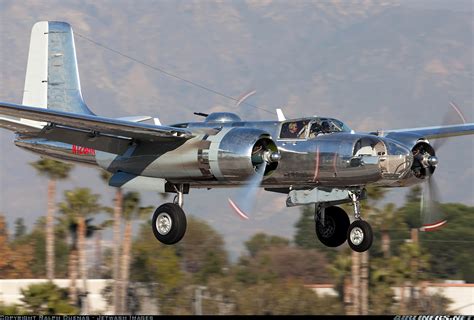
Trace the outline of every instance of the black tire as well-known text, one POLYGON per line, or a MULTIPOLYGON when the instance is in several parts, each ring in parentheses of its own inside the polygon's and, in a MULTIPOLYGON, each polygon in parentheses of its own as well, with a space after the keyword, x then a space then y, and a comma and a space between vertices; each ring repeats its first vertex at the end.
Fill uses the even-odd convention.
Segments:
POLYGON ((341 245, 346 241, 347 237, 347 232, 350 222, 349 218, 345 211, 341 208, 334 206, 332 206, 325 209, 325 222, 324 227, 320 220, 316 219, 315 229, 317 237, 321 243, 329 247, 337 247, 341 245))
POLYGON ((371 246, 373 242, 373 232, 370 224, 365 221, 361 220, 355 220, 349 227, 347 233, 347 237, 349 246, 355 251, 360 252, 364 252, 368 250, 371 246))
POLYGON ((157 208, 153 216, 152 221, 152 227, 154 235, 160 242, 167 245, 171 245, 176 243, 180 241, 183 237, 185 233, 187 225, 187 222, 185 214, 181 207, 175 204, 171 203, 166 203, 157 208))

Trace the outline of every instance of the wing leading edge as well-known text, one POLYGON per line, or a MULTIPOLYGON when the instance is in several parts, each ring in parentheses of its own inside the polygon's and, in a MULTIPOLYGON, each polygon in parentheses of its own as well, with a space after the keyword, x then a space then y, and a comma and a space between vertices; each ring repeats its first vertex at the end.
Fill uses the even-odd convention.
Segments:
POLYGON ((403 129, 391 130, 387 130, 379 131, 379 135, 390 137, 391 135, 398 134, 405 134, 414 135, 422 137, 429 139, 435 139, 452 137, 457 136, 474 134, 474 123, 466 123, 468 124, 463 124, 442 126, 438 126, 418 128, 403 129))
POLYGON ((0 102, 0 127, 5 128, 19 133, 32 132, 36 131, 35 135, 56 141, 75 144, 87 147, 92 147, 102 151, 120 154, 125 152, 127 144, 133 140, 153 142, 159 142, 184 141, 194 136, 191 132, 180 128, 147 124, 118 119, 113 119, 84 114, 78 114, 32 107, 2 102, 0 102), (8 117, 12 117, 47 123, 44 128, 32 127, 27 130, 22 122, 8 117), (123 142, 118 144, 123 147, 117 148, 117 142, 123 142))

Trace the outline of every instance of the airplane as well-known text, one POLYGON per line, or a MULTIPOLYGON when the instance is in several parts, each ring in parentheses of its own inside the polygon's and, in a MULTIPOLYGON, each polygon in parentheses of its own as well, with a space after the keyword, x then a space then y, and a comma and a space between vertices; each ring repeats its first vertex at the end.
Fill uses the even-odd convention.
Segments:
MULTIPOLYGON (((277 109, 278 120, 258 121, 244 121, 236 114, 228 112, 194 113, 206 118, 202 121, 163 125, 158 118, 146 116, 108 118, 95 115, 85 103, 82 96, 72 28, 68 23, 56 21, 39 21, 32 27, 22 105, 0 101, 0 127, 14 132, 16 146, 48 158, 100 167, 112 173, 109 185, 115 187, 173 193, 175 199, 158 207, 152 216, 152 231, 159 241, 168 245, 178 243, 184 236, 187 224, 183 206, 184 195, 194 188, 217 188, 244 187, 246 191, 242 204, 229 198, 229 203, 244 220, 249 218, 248 211, 241 208, 254 202, 258 188, 263 188, 267 191, 287 194, 286 206, 315 205, 315 234, 326 247, 338 247, 347 241, 352 250, 362 253, 371 247, 374 234, 369 223, 363 219, 359 202, 367 197, 366 187, 370 185, 385 187, 404 187, 426 182, 430 194, 435 193, 430 181, 439 162, 432 140, 474 133, 474 123, 396 130, 378 130, 371 132, 355 132, 339 119, 318 116, 286 119, 281 109, 277 109), (353 204, 353 223, 339 204, 353 204), (153 124, 144 122, 153 119, 153 124)), ((423 223, 421 230, 430 231, 441 227, 447 221, 439 218, 432 200, 424 200, 423 223)))

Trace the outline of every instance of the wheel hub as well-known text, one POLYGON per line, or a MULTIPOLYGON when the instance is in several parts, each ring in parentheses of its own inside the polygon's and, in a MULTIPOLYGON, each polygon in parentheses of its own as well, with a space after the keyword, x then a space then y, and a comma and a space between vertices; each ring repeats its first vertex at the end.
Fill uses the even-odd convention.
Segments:
POLYGON ((322 237, 327 238, 328 238, 332 237, 335 231, 335 225, 334 220, 330 217, 326 216, 325 218, 325 222, 324 226, 320 221, 318 221, 318 225, 319 231, 322 237))
POLYGON ((169 233, 171 229, 172 225, 172 220, 169 214, 168 214, 164 212, 162 213, 160 213, 156 220, 156 228, 158 232, 162 235, 165 235, 169 233))
POLYGON ((363 242, 364 238, 364 234, 363 230, 359 227, 354 227, 350 232, 350 241, 355 245, 359 245, 363 242))

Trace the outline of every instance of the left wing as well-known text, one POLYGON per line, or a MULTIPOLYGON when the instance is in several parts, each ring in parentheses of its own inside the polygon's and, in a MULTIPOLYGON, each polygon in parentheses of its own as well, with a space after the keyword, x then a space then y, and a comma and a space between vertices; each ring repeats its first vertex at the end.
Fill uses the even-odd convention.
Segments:
POLYGON ((124 153, 131 141, 165 142, 184 142, 194 136, 190 131, 180 128, 147 124, 118 119, 112 119, 86 114, 79 114, 32 107, 8 103, 0 102, 0 127, 21 133, 36 131, 35 136, 42 137, 51 140, 74 144, 99 150, 119 154, 124 153), (47 123, 43 128, 37 126, 28 128, 28 124, 23 119, 47 123), (20 118, 20 120, 8 117, 20 118))

